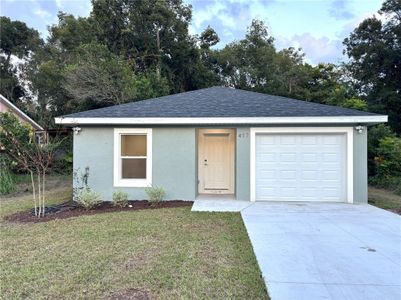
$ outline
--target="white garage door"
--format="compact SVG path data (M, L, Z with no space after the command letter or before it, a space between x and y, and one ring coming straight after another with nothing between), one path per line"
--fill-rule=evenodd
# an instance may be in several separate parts
M256 191L256 200L277 201L323 201L346 202L346 134L256 134L256 141L255 177Z

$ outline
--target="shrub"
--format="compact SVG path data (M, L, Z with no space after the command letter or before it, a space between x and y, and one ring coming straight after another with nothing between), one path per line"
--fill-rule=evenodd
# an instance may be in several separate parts
M149 202L153 203L157 203L161 201L162 201L165 196L165 192L163 188L161 187L154 186L150 186L150 187L145 188L145 192L147 193Z
M52 167L52 168L55 173L62 174L69 174L73 173L73 168L72 170L73 162L73 155L72 151L66 151L65 153L61 152L64 150L61 150L58 154Z
M377 172L377 163L376 165L375 159L378 155L378 151L380 140L386 137L395 137L395 135L393 131L392 131L390 127L384 124L380 124L375 126L369 127L368 132L368 159L369 175L372 176L376 174Z
M81 206L87 210L89 210L93 208L102 202L100 194L88 188L89 189L84 189L78 193L78 194L75 201Z
M401 176L401 138L393 137L385 137L379 141L379 146L377 150L378 155L375 160L377 167L377 175L387 177L397 177Z
M128 193L121 191L117 191L113 193L113 204L114 206L125 207L128 205Z
M8 165L7 162L4 160L0 161L0 194L2 195L9 194L15 191L15 181Z
M387 189L401 195L401 139L394 136L388 136L379 140L378 146L376 150L377 155L374 158L376 174L369 179L369 183L374 186Z

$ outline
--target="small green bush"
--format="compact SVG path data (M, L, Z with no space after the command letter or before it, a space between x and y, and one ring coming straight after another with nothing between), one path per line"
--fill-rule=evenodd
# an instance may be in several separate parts
M378 155L378 151L380 140L386 137L395 137L395 134L388 125L382 124L377 125L368 128L368 164L369 176L373 176L377 174L377 165L375 159Z
M149 202L153 203L157 203L161 201L162 201L165 196L165 192L163 188L161 187L154 186L150 186L150 187L145 188L145 192L147 193Z
M6 162L0 162L0 194L3 195L9 194L15 191L16 187L14 178Z
M374 157L375 171L375 175L369 178L369 184L377 187L386 189L392 191L397 194L401 195L401 138L394 136L386 136L378 140L378 144L376 150L376 156Z
M121 191L115 191L117 192L113 192L113 196L112 197L114 206L125 207L128 205L128 193Z
M101 195L98 193L88 188L89 189L84 189L78 193L78 194L75 201L81 206L87 210L89 210L93 208L102 202Z

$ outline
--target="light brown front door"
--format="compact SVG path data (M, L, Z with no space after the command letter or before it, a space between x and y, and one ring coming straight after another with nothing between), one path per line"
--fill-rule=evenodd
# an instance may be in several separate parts
M204 194L234 194L234 162L235 140L235 129L199 129L198 165L199 193Z

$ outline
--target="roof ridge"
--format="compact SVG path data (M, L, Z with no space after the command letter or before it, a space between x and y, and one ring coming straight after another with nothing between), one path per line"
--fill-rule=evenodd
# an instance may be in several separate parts
M157 117L161 118L166 117L198 117L202 118L215 117L280 117L303 116L345 116L378 115L373 113L308 101L281 96L266 94L259 92L238 89L222 86L214 86L206 88L168 95L106 107L71 114L61 117L78 117L82 118L87 117L93 117L97 118L108 117L131 117L135 118L150 117Z

